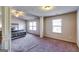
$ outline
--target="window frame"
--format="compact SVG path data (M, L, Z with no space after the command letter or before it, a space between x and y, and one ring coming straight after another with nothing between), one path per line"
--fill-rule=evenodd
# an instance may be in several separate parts
M29 30L33 31L35 31L37 30L36 26L37 28L37 22L35 21L32 21L30 22L29 23ZM31 22L32 25L30 25ZM34 24L34 22L35 22L35 25ZM35 26L35 29L35 30L34 29ZM30 29L31 28L33 29Z
M52 31L53 33L57 33L61 34L62 32L62 19L57 19L53 19L52 22ZM57 21L55 20L60 20L61 24L60 22L61 25L57 25L59 24L55 25L53 23L54 20ZM57 28L54 27L59 27L60 29L60 31L55 31L53 30Z

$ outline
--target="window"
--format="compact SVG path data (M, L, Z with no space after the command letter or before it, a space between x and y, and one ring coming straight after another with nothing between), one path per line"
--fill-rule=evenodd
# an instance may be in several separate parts
M36 22L29 22L29 30L36 30Z
M62 33L62 19L56 19L52 21L53 26L52 24L53 27L53 30L52 31L56 33Z

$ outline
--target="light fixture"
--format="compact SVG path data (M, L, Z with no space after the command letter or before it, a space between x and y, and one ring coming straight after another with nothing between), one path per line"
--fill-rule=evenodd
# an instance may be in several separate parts
M22 16L24 16L24 12L23 11L19 11L12 9L11 12L12 15L17 17Z
M45 11L48 11L53 9L53 6L42 6L41 9Z

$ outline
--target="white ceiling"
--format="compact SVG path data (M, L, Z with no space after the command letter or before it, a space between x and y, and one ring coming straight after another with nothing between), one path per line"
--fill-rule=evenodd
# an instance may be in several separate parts
M79 9L79 6L55 6L52 10L48 11L45 11L41 9L41 6L13 6L15 7L11 7L17 10L24 11L25 15L26 16L20 18L29 19L33 19L38 18L34 16L53 16L62 14L76 11Z
M29 14L37 16L52 16L66 13L72 12L77 10L78 8L79 10L79 6L55 6L52 10L48 11L46 11L42 10L40 6L14 6L16 7L12 7L18 10L24 11L26 14L26 15Z

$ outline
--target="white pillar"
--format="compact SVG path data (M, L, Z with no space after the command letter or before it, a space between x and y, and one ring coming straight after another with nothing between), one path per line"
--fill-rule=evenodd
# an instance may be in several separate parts
M44 19L42 15L40 18L40 38L43 38L44 34Z
M77 12L77 44L79 48L79 9Z
M10 8L8 7L1 7L2 15L2 49L7 49L5 50L11 51L11 24L10 26L11 23L11 19L10 21L11 17L10 12Z

